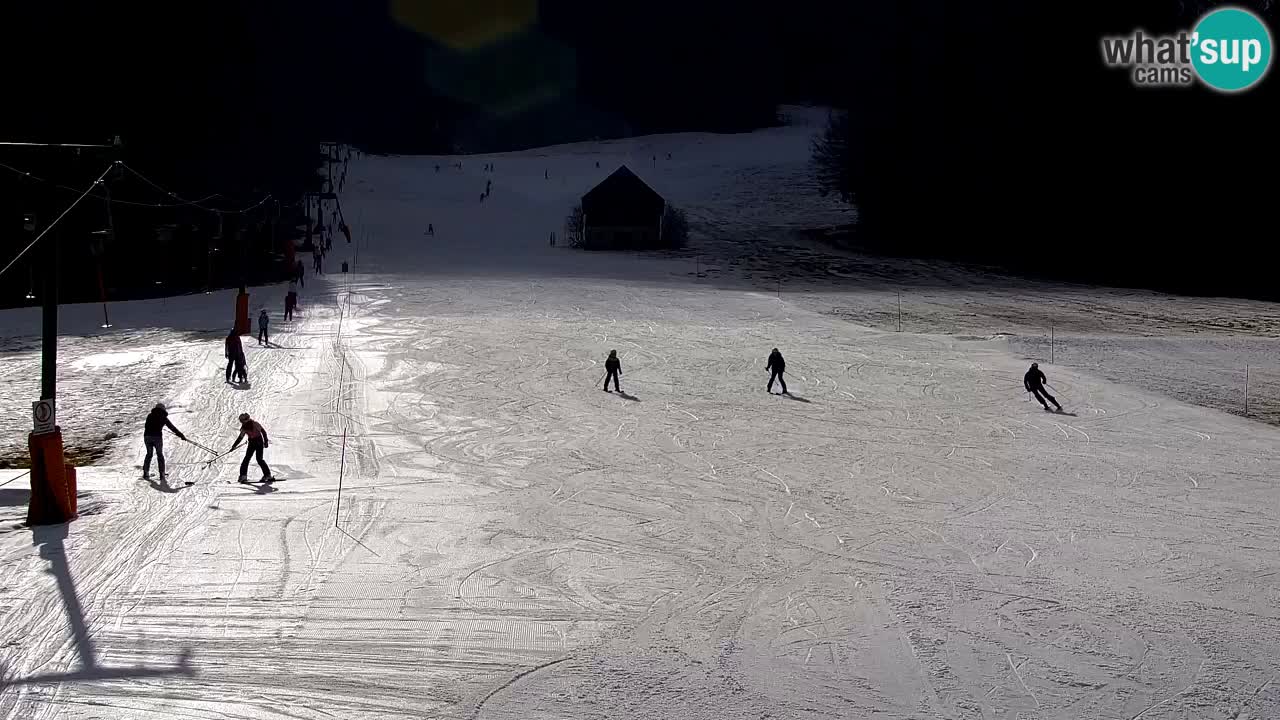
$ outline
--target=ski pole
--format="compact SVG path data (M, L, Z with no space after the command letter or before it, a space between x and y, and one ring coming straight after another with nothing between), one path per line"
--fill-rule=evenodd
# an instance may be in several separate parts
M223 453L217 455L208 461L206 462L206 466L210 466L217 461L222 458L230 454L235 451L236 447L233 448Z
M183 439L190 444L211 454L217 455L217 451L213 450L210 448L187 438Z

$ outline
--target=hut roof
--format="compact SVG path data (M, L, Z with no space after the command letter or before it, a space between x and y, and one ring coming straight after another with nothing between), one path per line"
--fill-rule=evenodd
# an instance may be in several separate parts
M611 203L621 200L633 202L637 200L646 204L665 204L663 197L655 191L626 166L622 165L599 184L583 196L582 201L584 208L593 203L600 202Z

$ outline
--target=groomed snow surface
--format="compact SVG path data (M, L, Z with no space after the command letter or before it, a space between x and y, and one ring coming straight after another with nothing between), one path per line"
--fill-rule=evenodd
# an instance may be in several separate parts
M879 295L816 298L690 278L686 259L573 251L547 245L574 199L624 160L662 192L712 213L719 197L742 197L756 175L800 177L811 127L792 127L743 136L674 136L467 158L375 158L352 161L342 204L359 242L336 242L327 266L353 261L355 273L308 280L299 318L281 322L282 286L253 289L252 306L272 309L274 348L247 338L251 388L224 385L220 341L233 304L228 293L127 305L116 333L64 338L62 421L129 410L105 464L80 470L83 517L66 527L22 529L26 478L0 487L0 718L569 718L735 720L742 718L1249 719L1280 717L1280 572L1277 428L1047 363L1044 368L1069 415L1046 414L1020 391L1026 361L1003 340L890 331L849 322L831 308L883 303ZM190 438L225 451L241 410L268 429L275 485L236 485L238 454L206 466L207 453L167 436L170 484L140 479L142 414L157 400ZM808 189L777 185L780 226L837 209L803 205ZM786 355L791 398L765 394L765 357L775 345ZM600 391L604 357L617 348L627 397ZM3 402L25 414L37 386L26 378ZM7 313L14 335L38 335L37 313ZM91 328L94 307L64 309L67 326ZM3 364L37 367L31 347L13 351Z

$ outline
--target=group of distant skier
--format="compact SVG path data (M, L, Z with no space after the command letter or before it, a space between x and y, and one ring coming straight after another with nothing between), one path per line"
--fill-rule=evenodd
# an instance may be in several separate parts
M786 362L778 348L773 348L767 360L765 370L771 373L766 390L771 394L775 380L779 383L781 388L781 395L789 395L783 375L785 371ZM613 383L614 390L621 394L620 379L622 372L621 364L616 350L611 350L605 362L604 391L609 392L610 379Z
M166 426L179 438L212 453L211 449L190 440L169 421L166 405L159 403L149 413L144 424L144 442L146 453L143 465L143 478L149 480L152 457L156 458L159 476L162 481L167 479L163 449L163 430ZM228 453L218 454L215 460L235 450L243 439L248 438L248 449L241 465L239 482L247 482L247 465L254 456L263 472L263 482L270 482L272 478L269 468L263 458L263 451L269 444L266 431L245 412L239 416L241 431ZM226 383L244 383L248 381L247 361L240 335L236 328L232 328L224 340L225 378ZM270 322L268 311L263 307L258 314L258 345L270 346L269 326ZM286 318L292 317L292 309L296 302L296 292L291 285L286 301Z
M207 451L211 450L188 439L169 421L166 407L162 403L156 405L149 413L144 424L144 442L146 453L143 465L143 477L149 480L151 460L155 456L160 479L166 479L162 431L166 426L180 439L191 443ZM263 482L270 482L272 478L268 465L264 461L262 452L269 444L265 430L246 413L240 415L241 432L228 453L234 451L243 439L248 438L248 449L241 466L239 482L247 482L248 463L254 456L263 471ZM224 340L225 382L241 384L248 382L247 357L237 328L232 328ZM259 345L270 347L270 317L266 308L261 308L257 318L258 331L257 340ZM296 280L291 280L285 300L285 320L291 320L298 303ZM302 264L299 260L297 277L301 275Z
M1057 412L1062 412L1063 408L1053 395L1046 390L1047 378L1036 362L1033 362L1024 376L1024 387L1027 392L1032 394L1046 411L1050 411L1049 403L1053 404ZM772 395L775 381L779 384L781 390L780 395L790 395L784 377L787 362L778 348L773 348L768 357L765 368L771 374L765 390ZM620 384L621 364L616 350L611 350L605 362L604 391L610 393L609 386L611 379L615 390L621 394Z
M225 382L245 383L248 379L246 357L239 333L236 328L232 328L224 341L224 357L227 362L225 372ZM259 345L270 347L269 327L270 321L269 315L266 309L262 308L257 318L258 326L257 340ZM286 317L292 317L289 302L286 298Z

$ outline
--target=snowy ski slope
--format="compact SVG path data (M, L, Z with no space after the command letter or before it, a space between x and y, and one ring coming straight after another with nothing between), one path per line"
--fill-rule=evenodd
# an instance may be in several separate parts
M267 459L286 480L271 486L236 486L233 460L205 467L201 451L169 439L169 461L191 487L157 487L139 478L141 414L136 415L104 465L82 471L87 513L66 531L16 529L22 480L0 488L0 650L0 718L575 718L727 720L765 718L1183 719L1280 717L1280 563L1277 429L1064 368L1045 367L1070 416L1046 414L1019 392L1024 362L1003 343L870 329L821 311L815 299L688 280L687 260L576 252L547 246L573 199L623 161L693 215L748 229L839 217L801 185L810 128L792 127L739 136L678 135L468 158L373 158L353 161L342 201L359 243L337 243L328 266L352 259L355 273L308 282L297 322L277 322L283 287L253 289L277 319L276 349L249 348L251 390L223 385L220 342L191 333L221 326L228 298L189 298L166 315L136 313L139 341L78 356L77 372L160 374L138 408L164 399L184 433L222 450L231 444L236 413L249 410L273 436ZM765 357L775 345L787 355L791 398L764 394ZM629 399L598 390L605 355L618 349Z

